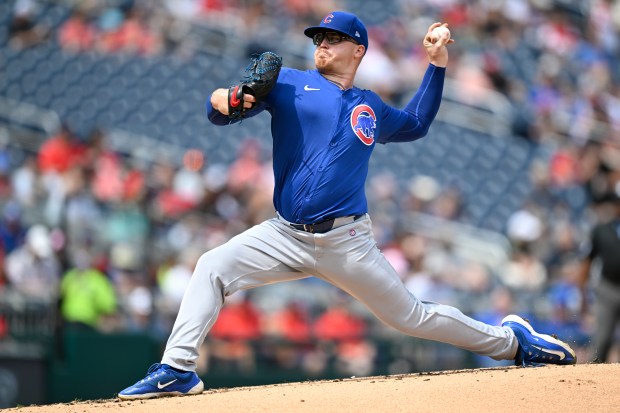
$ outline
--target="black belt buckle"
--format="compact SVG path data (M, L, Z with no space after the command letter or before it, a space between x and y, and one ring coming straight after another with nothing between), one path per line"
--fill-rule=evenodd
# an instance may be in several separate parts
M301 230L310 233L324 233L328 232L332 229L335 222L334 218L312 224L290 224L294 229ZM356 221L360 218L364 216L363 214L354 216L354 221Z
M329 219L331 220L324 221L313 225L313 231L319 233L324 233L328 232L332 229L335 222L335 219Z
M331 219L313 224L290 224L294 229L301 230L312 234L317 233L325 233L331 230L334 224L335 219Z

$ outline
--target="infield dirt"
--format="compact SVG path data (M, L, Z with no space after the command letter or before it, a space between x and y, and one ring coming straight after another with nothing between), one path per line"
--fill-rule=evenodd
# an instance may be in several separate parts
M85 412L110 413L149 413L156 412L179 413L203 413L207 412L240 413L266 412L273 413L340 413L349 412L372 413L421 412L522 412L620 412L620 364L579 364L574 366L552 366L533 368L501 368L436 372L406 375L354 378L339 380L279 384L266 386L208 390L201 395L128 402L116 399L21 407L2 411L17 413L81 413Z

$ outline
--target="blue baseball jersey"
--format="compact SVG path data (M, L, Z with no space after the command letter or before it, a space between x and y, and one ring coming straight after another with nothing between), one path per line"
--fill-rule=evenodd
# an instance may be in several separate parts
M287 68L282 68L275 86L265 100L247 113L247 117L266 111L271 114L271 129L273 140L273 163L275 182L273 201L275 208L282 217L291 222L309 224L332 218L367 213L365 186L370 156L376 143L403 142L416 140L426 135L440 105L445 73L445 69L430 64L418 91L402 111L384 103L376 93L354 87L344 91L315 70L303 71ZM209 100L207 104L208 117L215 125L227 125L233 123L229 117L214 109Z

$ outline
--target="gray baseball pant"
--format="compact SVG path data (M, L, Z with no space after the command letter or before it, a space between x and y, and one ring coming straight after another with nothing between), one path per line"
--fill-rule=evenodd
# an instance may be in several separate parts
M226 297L238 291L278 282L297 280L311 276L319 277L345 291L364 304L377 318L407 335L450 344L497 360L514 359L519 346L512 329L488 325L470 318L454 307L418 300L403 284L397 273L379 250L373 237L370 218L366 215L356 221L333 229L325 234L314 234L295 230L281 217L272 218L232 238L225 244L201 255L183 299L161 362L183 370L195 371L199 348L216 319Z

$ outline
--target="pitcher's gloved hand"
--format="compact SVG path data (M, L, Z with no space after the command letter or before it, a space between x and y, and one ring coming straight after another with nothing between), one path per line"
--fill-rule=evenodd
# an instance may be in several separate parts
M282 58L274 52L265 52L252 58L252 60L246 69L247 74L240 84L230 87L228 91L228 101L229 117L235 119L242 118L247 110L251 110L254 106L262 101L274 87L278 77L282 64ZM244 108L244 94L250 94L257 99L250 109Z

